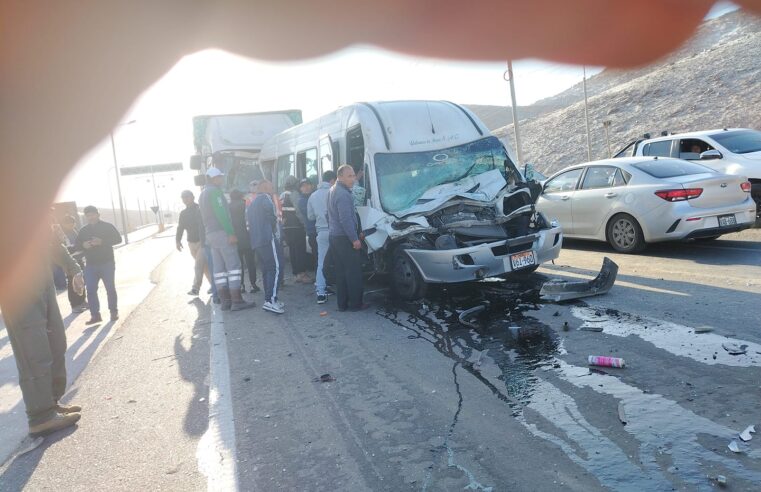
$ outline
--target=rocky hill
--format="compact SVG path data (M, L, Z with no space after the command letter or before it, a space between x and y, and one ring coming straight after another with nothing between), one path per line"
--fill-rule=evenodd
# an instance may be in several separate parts
M603 121L611 120L610 143L613 153L634 138L647 132L657 134L664 130L675 132L727 127L748 127L761 129L761 20L736 11L704 23L693 38L680 49L657 63L634 70L605 70L587 80L593 160L608 157ZM526 115L535 114L521 121L524 160L533 164L546 175L570 165L587 161L587 151L582 88L580 83L561 93L521 109ZM513 129L511 124L493 131L495 135L513 140Z

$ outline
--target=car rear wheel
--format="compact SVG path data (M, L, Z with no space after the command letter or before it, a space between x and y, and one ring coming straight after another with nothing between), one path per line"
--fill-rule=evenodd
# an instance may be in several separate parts
M646 245L641 227L635 218L628 214L616 214L607 224L607 239L610 245L617 251L624 253L636 253L642 251Z
M402 299L407 300L415 300L424 296L427 289L427 285L424 281L417 267L406 252L403 247L398 247L394 253L393 259L392 276L392 281L396 295Z

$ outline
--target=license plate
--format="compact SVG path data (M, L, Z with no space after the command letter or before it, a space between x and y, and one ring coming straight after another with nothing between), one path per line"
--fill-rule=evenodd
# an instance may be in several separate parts
M732 226L737 224L735 215L733 214L728 214L730 215L726 215L718 216L718 222L720 227Z
M536 264L536 259L535 255L533 251L527 251L525 252L518 253L510 256L510 260L512 268L512 270L516 270L527 267L532 266Z

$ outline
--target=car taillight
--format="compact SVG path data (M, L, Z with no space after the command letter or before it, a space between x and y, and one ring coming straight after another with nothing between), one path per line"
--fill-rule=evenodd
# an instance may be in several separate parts
M702 188L693 188L689 189L678 189L664 190L656 191L655 194L661 198L667 201L671 202L682 201L691 199L699 197L702 194L703 190Z
M749 193L751 190L751 183L747 181L746 182L742 182L740 186L742 191Z

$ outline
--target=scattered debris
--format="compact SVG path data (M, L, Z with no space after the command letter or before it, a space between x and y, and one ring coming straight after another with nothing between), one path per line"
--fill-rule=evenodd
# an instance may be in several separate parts
M716 480L716 481L719 485L724 486L727 484L727 480L726 476L722 475L717 475Z
M322 317L328 316L328 312L326 311L322 311L318 314Z
M598 332L602 332L603 331L603 327L591 326L583 326L579 329L582 331Z
M315 378L311 381L316 382L320 382L324 383L331 382L335 382L336 378L332 376L328 373L326 373L317 378Z
M558 317L560 316L560 312L558 311L556 311L553 315L554 317Z
M200 397L198 401L201 402L203 402L207 399L204 397Z
M619 401L618 406L618 415L619 419L623 425L626 425L628 422L625 412L624 405L622 401Z
M476 368L480 368L480 367L482 363L482 359L485 352L486 351L480 351L477 359L473 366Z
M721 345L730 355L742 355L746 353L748 345L744 344L743 345L739 345L730 342L726 342Z
M563 325L563 331L569 331L570 329L570 327L567 321L565 321Z
M713 331L713 328L709 326L700 326L694 328L694 332L697 334L706 333Z
M126 402L129 404L137 403L138 402L134 399L130 399Z
M588 364L597 366L610 367L622 368L626 365L624 359L615 357L603 356L599 356L590 355L588 358Z
M182 463L180 463L175 466L165 471L165 474L169 475L176 474L180 470Z
M574 281L557 281L555 280L544 283L540 291L540 296L544 299L555 302L559 302L604 294L610 290L615 282L618 271L618 265L607 257L605 257L600 272L593 280L587 281L580 280Z
M155 361L164 359L173 357L177 357L176 356L175 354L171 354L169 355L160 357L152 359L152 361Z
M243 379L244 382L249 382L253 379L249 376L245 376Z
M744 442L747 442L751 440L753 436L751 434L756 432L755 430L755 426L753 425L749 425L743 432L739 434L739 438Z
M484 302L484 303L474 307L466 310L459 314L459 319L460 323L466 326L473 328L478 328L479 326L475 323L469 320L469 318L482 312L488 307L488 302Z
M742 452L737 442L738 441L732 440L728 446L728 447L731 451L735 453L739 453Z

